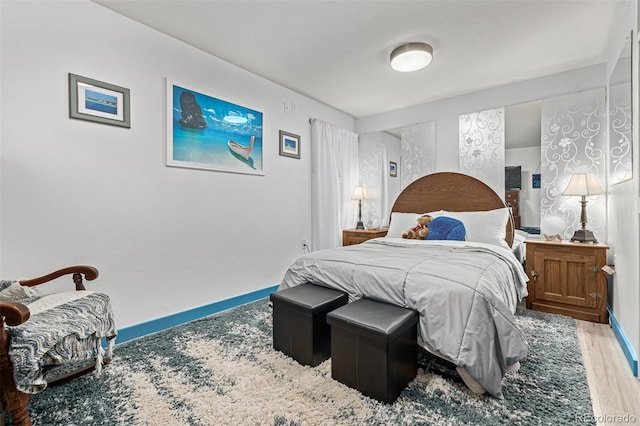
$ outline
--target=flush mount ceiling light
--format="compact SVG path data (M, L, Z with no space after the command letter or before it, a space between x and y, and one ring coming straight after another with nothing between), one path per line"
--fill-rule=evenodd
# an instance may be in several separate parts
M416 71L425 67L431 62L433 55L433 50L432 46L426 43L418 42L412 42L400 46L393 50L390 56L391 67L395 70L401 72L411 72Z

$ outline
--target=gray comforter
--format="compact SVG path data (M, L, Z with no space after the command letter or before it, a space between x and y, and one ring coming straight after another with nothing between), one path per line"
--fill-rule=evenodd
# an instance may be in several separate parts
M301 257L287 270L279 289L310 283L338 289L349 294L350 302L364 296L416 310L420 314L419 329L419 343L428 350L462 368L489 393L501 398L502 379L508 370L514 369L527 355L528 346L513 317L518 301L526 296L526 276L517 260L509 250L486 244L452 241L426 241L380 238L359 245L319 251Z

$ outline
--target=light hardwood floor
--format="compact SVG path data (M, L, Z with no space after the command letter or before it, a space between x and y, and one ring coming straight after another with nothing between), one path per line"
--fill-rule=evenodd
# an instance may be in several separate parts
M609 325L576 320L578 335L583 355L593 406L593 414L598 425L611 425L615 424L640 425L640 380L633 376L631 369ZM579 418L575 424L580 424Z

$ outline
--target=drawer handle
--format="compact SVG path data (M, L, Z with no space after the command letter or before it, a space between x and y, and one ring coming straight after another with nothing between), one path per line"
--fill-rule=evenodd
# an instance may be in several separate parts
M539 275L537 271L532 271L532 275L534 283L537 283L537 279L538 275Z
M589 293L586 295L592 298L597 299L598 299L602 297L601 293L597 292L591 292L593 293Z

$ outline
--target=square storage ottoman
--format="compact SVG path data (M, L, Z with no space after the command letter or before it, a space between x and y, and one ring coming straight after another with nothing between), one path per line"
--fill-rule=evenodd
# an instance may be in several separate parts
M417 329L418 313L412 310L368 299L361 299L330 312L327 316L327 321L331 327L331 340L332 378L350 387L358 390L365 395L387 403L392 403L417 373Z
M270 299L273 305L273 347L289 356L304 365L316 366L330 357L331 343L331 328L326 322L326 316L328 312L346 304L348 300L347 294L340 291L310 284L305 284L270 294Z

